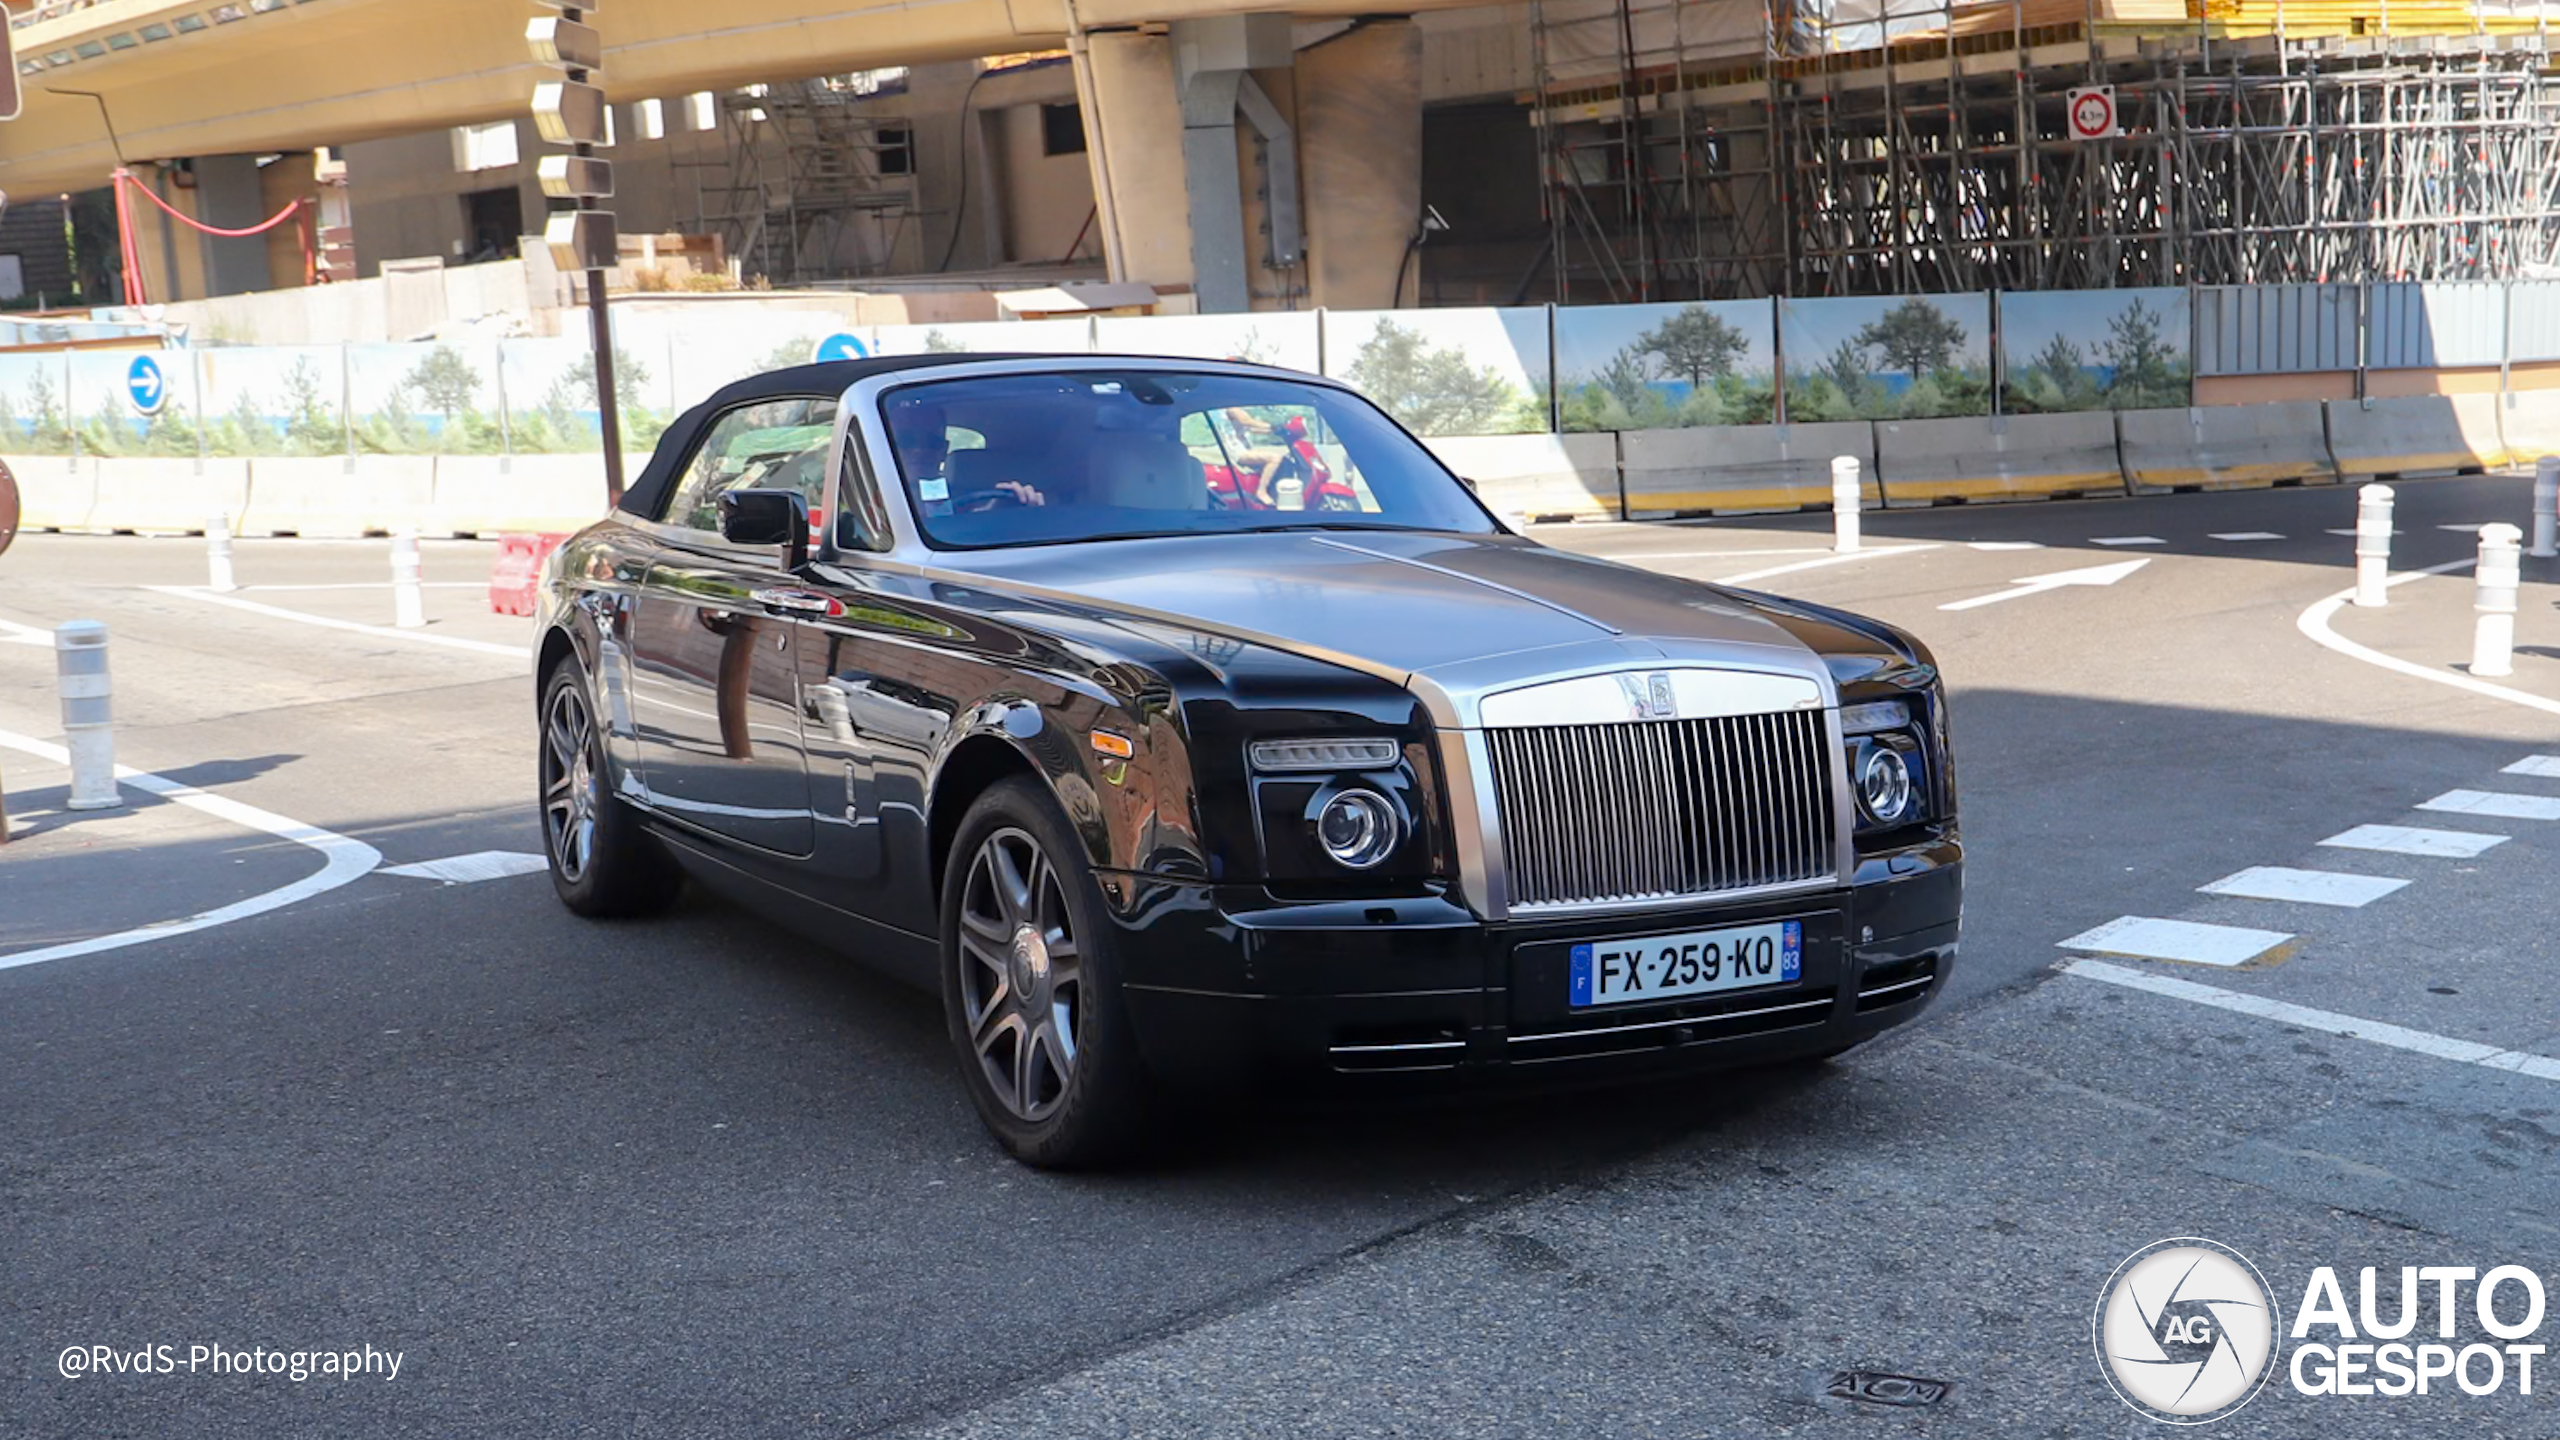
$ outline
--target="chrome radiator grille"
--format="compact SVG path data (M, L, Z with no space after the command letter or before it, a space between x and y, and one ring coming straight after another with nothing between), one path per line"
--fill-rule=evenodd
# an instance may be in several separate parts
M1510 899L1515 907L1644 900L1719 893L1829 877L1837 872L1833 769L1823 713L1808 710L1707 719L1487 729L1486 733Z

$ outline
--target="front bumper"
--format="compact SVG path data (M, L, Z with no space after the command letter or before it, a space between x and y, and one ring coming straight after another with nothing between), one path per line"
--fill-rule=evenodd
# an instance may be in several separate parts
M1956 958L1961 912L1961 850L1951 838L1862 862L1855 885L1781 899L1687 907L1638 915L1483 923L1448 896L1293 903L1255 888L1168 884L1133 876L1104 877L1117 921L1127 1006L1143 1053L1160 1081L1180 1085L1336 1077L1353 1086L1389 1076L1563 1084L1625 1072L1754 1064L1833 1052L1915 1017L1943 986ZM1803 965L1797 982L1577 1013L1566 1003L1568 946L1578 941L1694 930L1783 919L1804 923Z

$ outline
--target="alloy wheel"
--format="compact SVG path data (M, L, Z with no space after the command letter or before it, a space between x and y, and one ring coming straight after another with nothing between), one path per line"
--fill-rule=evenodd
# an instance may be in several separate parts
M551 861L563 879L573 885L583 879L594 856L602 768L594 723L582 690L574 681L555 686L544 717L540 775L545 833Z
M1082 964L1064 886L1068 883L1029 832L1008 826L987 836L970 862L959 908L960 989L964 1022L972 1050L994 1095L1015 1118L1031 1123L1045 1119L1064 1102L1075 1075L1083 1010Z

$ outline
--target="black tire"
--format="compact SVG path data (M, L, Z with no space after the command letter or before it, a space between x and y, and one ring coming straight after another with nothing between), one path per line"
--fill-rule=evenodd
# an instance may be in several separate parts
M639 815L607 789L603 739L581 665L573 658L563 658L546 677L537 714L537 801L551 879L562 903L577 914L593 918L637 917L666 909L680 892L682 871L661 843L645 831Z
M969 1094L987 1128L1015 1158L1036 1168L1092 1169L1137 1155L1148 1129L1153 1102L1123 1003L1110 923L1078 838L1049 792L1028 778L1013 777L991 786L964 815L946 863L942 898L942 985L948 1032Z

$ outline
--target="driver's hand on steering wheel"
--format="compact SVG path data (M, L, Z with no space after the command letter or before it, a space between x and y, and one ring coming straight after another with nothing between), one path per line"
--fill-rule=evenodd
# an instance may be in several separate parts
M1010 495L1017 503L1026 506L1044 506L1046 502L1043 492L1028 483L1016 481L1001 481L993 488L998 492Z

